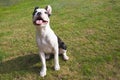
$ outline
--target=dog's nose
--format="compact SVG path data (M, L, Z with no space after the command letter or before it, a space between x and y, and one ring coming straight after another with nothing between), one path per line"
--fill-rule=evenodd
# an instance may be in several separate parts
M37 14L38 16L41 15L41 12L38 12Z

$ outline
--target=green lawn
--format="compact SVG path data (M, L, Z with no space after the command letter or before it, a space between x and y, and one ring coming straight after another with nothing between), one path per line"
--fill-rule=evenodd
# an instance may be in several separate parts
M0 80L56 80L120 80L120 1L118 0L0 0ZM60 58L60 62L61 70L59 71L54 71L53 67L54 65L53 59L47 61L47 75L44 79L39 76L39 72L41 67L41 63L39 58L38 51L35 40L35 27L32 23L32 13L35 6L45 7L45 6L49 4L52 6L53 10L51 18L51 27L57 35L61 37L66 43L68 47L68 52L67 52L70 59L69 61L63 61L61 56Z

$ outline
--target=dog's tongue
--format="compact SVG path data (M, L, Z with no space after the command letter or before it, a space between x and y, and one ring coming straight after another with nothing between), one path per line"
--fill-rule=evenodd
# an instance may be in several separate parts
M38 20L37 19L36 24L40 24L39 25L43 23L43 21L42 20Z

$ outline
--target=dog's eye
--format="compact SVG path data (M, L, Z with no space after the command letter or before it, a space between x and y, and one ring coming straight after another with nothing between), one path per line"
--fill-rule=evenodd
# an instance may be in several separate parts
M45 12L45 14L48 14L48 12Z

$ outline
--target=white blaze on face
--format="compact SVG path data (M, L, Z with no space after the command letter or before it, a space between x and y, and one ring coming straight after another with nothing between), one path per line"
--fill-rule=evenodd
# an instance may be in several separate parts
M48 12L44 9L37 9L37 11L36 16L39 11L41 14L41 18L46 21L50 21L49 20L48 14L45 13Z

